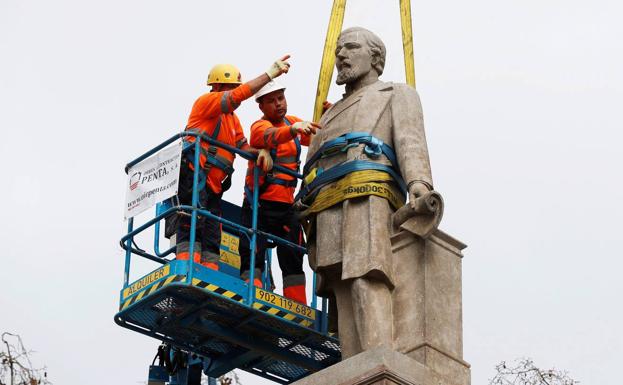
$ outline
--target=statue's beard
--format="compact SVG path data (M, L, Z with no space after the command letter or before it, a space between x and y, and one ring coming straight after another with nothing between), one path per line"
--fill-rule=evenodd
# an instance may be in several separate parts
M362 74L358 71L357 67L354 67L350 68L344 68L338 72L336 83L339 85L350 83L357 80L358 78L362 76Z

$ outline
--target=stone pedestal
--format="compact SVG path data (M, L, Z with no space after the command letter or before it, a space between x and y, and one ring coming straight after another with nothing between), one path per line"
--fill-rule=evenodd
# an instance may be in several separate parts
M292 385L459 385L457 383L445 378L421 363L405 355L389 349L374 349L359 354L296 382Z
M395 288L392 293L392 313L387 320L393 320L393 335L392 348L382 348L366 351L296 382L295 385L408 385L471 385L470 365L463 360L462 299L462 257L461 250L467 246L438 229L425 239L403 229L392 237L393 264Z
M425 240L406 231L401 231L392 237L392 241L396 287L393 294L394 349L425 365L432 370L449 379L457 385L470 385L469 364L463 360L462 299L462 256L461 251L467 246L440 230L437 230Z

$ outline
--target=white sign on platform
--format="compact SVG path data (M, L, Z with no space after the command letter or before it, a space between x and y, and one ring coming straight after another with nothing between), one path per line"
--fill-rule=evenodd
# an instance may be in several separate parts
M148 209L157 203L177 194L179 181L180 168L182 148L182 141L180 140L172 145L164 149L135 165L128 170L128 178L124 216L126 220Z

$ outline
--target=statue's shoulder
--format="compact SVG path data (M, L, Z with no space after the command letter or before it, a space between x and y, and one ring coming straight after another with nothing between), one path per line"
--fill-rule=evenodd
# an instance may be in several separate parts
M367 90L370 92L374 92L379 91L386 92L390 92L394 94L409 96L413 97L418 95L418 94L415 88L409 85L404 83L387 82L379 81Z
M391 87L391 90L394 102L404 100L411 102L415 101L419 102L419 95L415 88L407 84L403 83L397 83L385 82L386 86Z
M407 94L413 94L417 95L417 92L415 88L407 84L403 83L398 83L388 82L384 84L391 84L392 88L396 93Z
M364 92L367 93L384 92L391 91L395 88L395 84L396 83L380 81L380 80L375 83L367 87Z

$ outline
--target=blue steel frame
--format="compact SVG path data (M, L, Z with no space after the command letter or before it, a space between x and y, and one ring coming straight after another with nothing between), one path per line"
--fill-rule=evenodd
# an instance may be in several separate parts
M126 251L124 272L123 289L128 288L132 253L164 265L172 260L164 258L176 251L174 246L161 253L159 249L159 235L160 221L175 212L182 211L191 212L191 227L189 243L189 255L193 255L195 242L197 217L201 215L217 221L229 227L237 230L248 238L250 243L250 266L255 266L257 237L261 236L271 240L275 243L292 247L306 253L306 248L269 233L259 230L257 214L259 196L257 187L253 189L252 206L252 227L248 228L236 223L220 217L198 207L198 195L197 186L199 181L201 144L202 140L252 161L257 159L256 155L239 149L218 141L200 133L184 131L173 136L127 164L125 168L126 174L130 168L151 156L181 138L195 137L193 188L191 205L178 205L171 207L135 229L133 217L128 219L127 234L119 240L121 247ZM133 246L135 236L153 225L155 229L154 255ZM321 317L321 332L326 335L328 322L328 299L323 298L320 311ZM275 164L272 169L300 179L304 178L301 174ZM255 301L254 290L254 285L249 284L245 305L252 308ZM192 285L194 258L189 258L187 268L186 283ZM314 272L312 281L313 291L310 307L316 309L317 305L316 284L316 276ZM256 165L253 170L254 186L259 186L259 169ZM255 269L249 268L249 282L254 282Z

